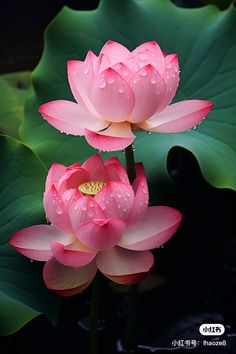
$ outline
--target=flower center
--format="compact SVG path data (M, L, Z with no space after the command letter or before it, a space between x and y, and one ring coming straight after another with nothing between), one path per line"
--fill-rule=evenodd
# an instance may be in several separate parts
M106 182L102 181L95 180L87 182L86 182L78 186L79 191L83 193L83 195L87 195L94 196L106 185Z

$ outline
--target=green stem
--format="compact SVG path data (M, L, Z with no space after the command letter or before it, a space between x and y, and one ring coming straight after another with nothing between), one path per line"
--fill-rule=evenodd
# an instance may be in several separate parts
M135 350L137 344L136 341L136 330L137 308L138 296L137 289L137 285L135 284L131 286L131 290L129 295L127 313L125 331L124 337L123 344L124 349L131 352ZM125 150L126 168L130 183L132 184L136 176L134 154L132 145L129 145Z
M123 343L123 348L128 352L135 352L135 351L137 344L137 335L136 331L137 315L138 299L137 284L133 284L135 285L132 285L129 295L127 313L126 321L125 332Z
M98 309L100 297L100 293L101 287L100 280L98 276L97 275L93 283L91 297L90 318L90 327L89 350L89 354L97 354L98 352L98 328L97 330L98 324Z
M133 151L132 144L125 148L125 150L126 168L130 183L132 183L134 180L136 176L135 166L134 155Z

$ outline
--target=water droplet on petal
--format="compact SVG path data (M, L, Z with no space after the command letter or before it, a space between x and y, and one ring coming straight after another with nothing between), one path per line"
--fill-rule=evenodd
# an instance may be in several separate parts
M56 213L59 215L63 214L63 212L62 208L58 206L57 210L56 208Z
M166 68L169 69L173 68L172 67L172 64L167 64Z
M98 86L100 88L105 88L106 86L106 79L103 78L99 81Z
M115 69L120 70L122 66L120 63L118 63L115 65Z
M120 94L124 93L125 90L123 86L120 86L118 91L120 92L118 93L122 93Z
M174 71L177 73L178 73L178 69L176 67Z
M155 93L158 95L161 93L158 91Z
M66 201L69 202L70 201L72 196L70 195L69 194L66 198Z
M147 55L144 53L143 53L139 55L139 59L145 61L147 59Z
M87 208L84 204L84 207L83 205L81 209L84 211L88 210L87 209Z
M157 79L154 77L152 77L150 81L151 81L152 84L156 84L157 83Z
M135 78L133 81L134 84L136 84L138 80Z
M32 259L30 259L30 262L33 263L35 261Z
M151 135L152 132L148 131L147 134L150 135Z
M145 77L147 75L147 71L146 70L142 70L140 74L141 76Z
M128 76L128 72L125 70L124 69L123 74L126 78Z
M107 80L108 84L113 84L115 81L113 77L109 77Z
M88 75L89 70L87 67L84 71L85 76L87 73Z

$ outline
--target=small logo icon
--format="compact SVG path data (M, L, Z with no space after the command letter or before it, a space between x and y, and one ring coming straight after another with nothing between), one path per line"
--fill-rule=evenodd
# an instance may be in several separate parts
M214 323L210 324L203 324L199 327L199 331L202 335L207 336L217 336L222 335L225 331L225 327L221 324L217 324Z

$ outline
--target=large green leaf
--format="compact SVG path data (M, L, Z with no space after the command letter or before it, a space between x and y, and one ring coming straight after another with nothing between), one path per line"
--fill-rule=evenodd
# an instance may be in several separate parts
M231 162L235 159L236 145L235 135L236 131L236 74L236 38L235 34L236 24L236 12L233 6L226 11L222 12L212 5L199 9L185 9L177 7L167 0L124 0L120 1L110 0L103 0L97 10L91 11L76 11L66 8L61 11L46 31L45 44L45 50L41 61L33 74L33 82L35 90L35 95L28 103L26 110L26 119L21 130L21 137L31 148L35 150L48 165L55 161L69 163L85 158L91 154L92 150L85 142L83 138L68 136L61 134L45 122L37 111L38 106L42 103L55 99L72 99L66 77L66 61L70 59L84 59L87 51L91 49L98 53L105 41L109 39L120 41L131 49L144 41L156 40L164 50L170 53L178 52L181 66L181 80L176 100L189 99L206 99L214 101L215 105L214 109L203 123L194 130L172 135L154 133L150 135L141 132L135 142L136 148L136 159L144 161L148 172L149 179L153 177L160 183L158 190L163 182L170 183L166 167L167 155L170 148L174 146L181 146L193 152L198 160L204 176L213 186L236 188L236 165Z
M0 234L0 334L9 334L19 329L28 321L42 313L46 314L51 321L55 323L59 308L59 299L48 292L42 280L42 265L36 262L32 264L29 260L22 256L17 254L11 247L4 243L8 240L12 233L19 229L36 223L45 221L45 215L43 210L42 199L46 173L47 170L40 160L31 150L15 139L1 135L0 140L0 169L1 173L0 186L0 225L1 229Z
M21 123L24 117L24 106L26 98L28 98L32 91L30 72L18 72L20 73L6 74L0 76L0 108L1 106L0 115L0 131L5 133L11 136L18 137L18 130Z
M42 280L42 268L38 261L31 263L30 260L18 254L12 249L8 245L0 246L0 334L3 335L10 334L18 330L28 322L40 314L46 314L52 323L55 325L60 306L60 298L47 291Z

